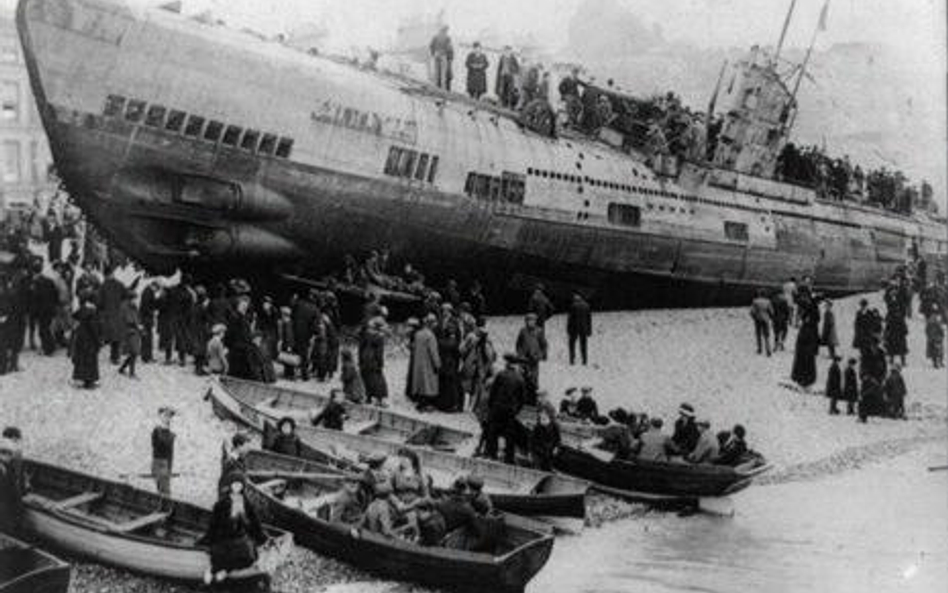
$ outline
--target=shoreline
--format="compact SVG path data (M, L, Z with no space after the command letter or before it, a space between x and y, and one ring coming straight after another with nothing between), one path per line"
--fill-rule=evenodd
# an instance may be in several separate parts
M541 387L548 390L556 404L567 386L590 384L603 413L618 405L663 416L668 427L680 402L688 401L711 420L714 431L740 422L748 428L750 446L764 454L776 467L757 482L770 485L819 480L842 474L864 472L886 460L897 459L930 443L948 443L946 400L948 373L924 365L924 334L918 316L909 321L909 364L904 373L909 390L907 401L908 421L872 418L868 424L858 424L853 417L827 415L828 399L817 395L805 395L779 386L789 374L795 331L788 338L788 351L769 358L754 355L753 328L745 308L596 313L590 350L593 367L569 367L567 360L563 315L546 323L551 356L541 369ZM100 358L102 385L92 392L70 386L71 365L62 351L50 359L26 351L21 362L24 371L0 377L1 424L16 424L23 430L25 454L106 477L145 472L150 461L150 433L158 406L171 405L180 410L172 429L178 434L175 470L185 475L172 484L173 496L207 506L212 504L219 467L216 452L221 441L238 429L216 419L204 397L207 379L195 376L192 369L160 364L141 365L139 381L119 376L103 354ZM298 548L274 579L277 589L287 592L319 590L324 585L372 579L366 573ZM73 590L178 591L187 589L79 562ZM652 514L643 507L596 495L590 498L591 526L574 540L596 539L597 527ZM393 407L405 413L417 414L402 395L407 359L406 349L396 342L387 349L386 370ZM489 318L488 326L498 353L509 349L521 324L518 317ZM859 296L835 302L841 344L851 342L851 318ZM451 426L475 427L473 416L435 413L425 417ZM292 388L324 392L338 384L280 382ZM816 388L822 389L828 359L821 354ZM134 484L151 489L153 483L141 479ZM739 515L743 493L734 497Z

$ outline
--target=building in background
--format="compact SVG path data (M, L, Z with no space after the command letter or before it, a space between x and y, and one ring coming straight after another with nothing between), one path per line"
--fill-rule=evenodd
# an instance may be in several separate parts
M47 139L33 100L13 15L3 10L0 14L0 213L0 218L4 218L7 211L29 208L37 200L43 207L55 193L58 183L52 171L52 160Z

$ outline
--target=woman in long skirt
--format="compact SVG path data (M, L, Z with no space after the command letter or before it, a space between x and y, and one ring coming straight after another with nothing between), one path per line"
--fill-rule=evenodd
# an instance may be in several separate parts
M74 332L72 348L73 380L79 382L83 388L92 389L100 379L98 358L101 345L101 332L98 313L96 308L91 299L84 298L75 316L77 324Z
M803 388L807 389L815 383L817 378L816 359L819 348L819 308L813 300L807 300L799 304L801 324L797 337L791 377L794 382Z

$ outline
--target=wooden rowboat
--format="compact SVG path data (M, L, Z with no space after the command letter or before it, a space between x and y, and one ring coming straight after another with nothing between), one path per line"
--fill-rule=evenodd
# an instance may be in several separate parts
M223 406L234 420L248 424L253 428L262 431L263 427L259 420L261 416L276 418L291 417L300 425L309 424L310 413L323 407L330 400L327 396L226 377L219 377L212 381L212 391L217 390L213 401L215 406ZM466 452L472 450L476 443L472 433L438 425L392 411L372 406L345 403L349 417L345 424L344 431L394 442L435 448L440 450Z
M497 508L510 513L527 516L562 517L580 519L585 518L585 496L590 485L585 480L527 468L508 465L489 460L465 457L425 447L412 446L425 470L432 478L437 487L448 488L457 476L464 474L477 475L484 480L484 490ZM359 462L359 457L378 452L394 456L405 444L368 436L328 430L301 425L296 430L303 444L304 456L311 460L350 468ZM268 430L273 430L280 417L265 409L258 409L242 404L227 391L235 383L222 381L213 383L208 394L216 414L223 419L235 421L258 431L266 436Z
M619 460L604 452L584 450L568 446L561 446L554 459L554 466L559 471L589 480L594 483L594 488L611 494L630 499L647 501L651 498L657 501L663 498L697 502L700 497L721 497L738 492L748 487L756 476L771 469L762 458L735 467L706 464L692 464L679 461L663 462L636 460Z
M24 469L30 478L30 490L24 497L25 514L22 530L32 539L73 556L142 574L183 582L201 582L210 564L209 552L198 541L206 531L212 514L208 510L179 501L163 502L160 496L122 483L110 481L36 461L24 460ZM287 555L292 544L292 536L284 531L266 527L271 542L261 550L257 566L231 573L226 583L239 584L243 591L268 590L270 573Z
M52 555L26 543L0 533L0 593L67 593L70 584L71 570L69 565Z
M339 489L341 480L332 478L331 468L314 462L262 452L252 452L245 458L249 477L248 497L259 511L263 520L290 530L298 543L324 555L338 559L385 578L418 583L427 586L458 591L487 591L505 593L519 593L546 563L552 550L553 538L550 534L528 528L515 518L502 515L493 520L502 523L502 535L490 551L469 551L462 543L467 539L463 533L448 534L440 547L426 547L404 540L367 532L334 519L332 509L321 497Z

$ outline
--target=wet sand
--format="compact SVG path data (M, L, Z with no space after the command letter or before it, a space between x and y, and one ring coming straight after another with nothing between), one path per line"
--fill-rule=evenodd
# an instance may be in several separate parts
M792 564L802 577L781 588L786 568L764 553L756 574L737 571L716 590L759 588L786 590L814 589L809 579L826 570L820 563L807 564L833 541L838 546L861 545L859 531L845 527L835 541L832 529L823 534L817 521L794 548L777 541L740 539L741 525L764 532L789 526L772 522L772 514L794 521L840 514L850 525L872 530L879 520L842 498L832 514L813 502L836 480L857 479L856 491L868 491L886 501L912 499L914 490L895 480L867 478L873 489L858 481L882 467L908 468L917 451L945 448L947 374L923 361L924 336L921 318L910 320L909 365L906 370L908 421L873 419L865 426L848 417L827 415L828 400L781 387L789 375L795 331L788 337L788 351L769 358L754 355L753 327L745 309L730 309L607 313L595 315L590 367L570 367L567 360L564 316L555 317L546 324L551 357L541 370L541 383L557 400L568 385L592 385L603 411L618 405L672 419L680 402L688 401L718 429L740 422L748 428L750 444L775 464L775 470L758 485L736 497L737 516L731 523L712 522L706 517L657 516L657 522L682 522L684 534L657 540L652 556L639 557L643 567L663 558L670 575L688 568L690 530L708 530L707 542L724 537L732 554L761 545ZM150 433L159 404L178 407L176 469L184 475L172 484L176 496L210 506L218 473L218 444L237 429L216 419L203 398L207 383L186 368L142 364L138 381L120 377L102 352L102 387L94 392L75 389L69 383L71 367L62 353L50 359L27 353L23 359L24 372L0 377L1 424L17 424L25 430L27 454L108 477L147 471L150 460ZM642 570L628 570L626 556L612 553L642 542L623 539L625 533L647 528L653 516L642 509L598 498L592 513L600 518L627 517L558 541L551 562L527 590L577 590L551 586L570 582L569 576L586 574L588 590L690 590L697 585L657 576L651 582ZM356 581L363 583L349 590L363 590L371 576L298 548L289 564L277 573L275 585L281 591L313 591L330 584ZM176 591L185 589L86 564L78 565L74 591ZM401 395L408 355L402 344L393 343L385 364L395 408L412 411ZM499 352L512 347L521 319L492 318L489 327ZM841 343L848 346L857 297L838 302L836 309ZM887 540L907 550L918 548L913 526L888 530ZM847 572L873 570L872 555L854 555ZM451 424L473 426L473 417L437 415L433 417ZM594 575L576 570L589 559L601 560ZM821 390L829 360L821 356L817 388ZM940 508L924 507L941 521L948 513L943 503ZM324 391L333 385L312 383L295 387ZM945 566L948 558L942 549L933 552ZM392 585L377 583L367 590L390 589Z

